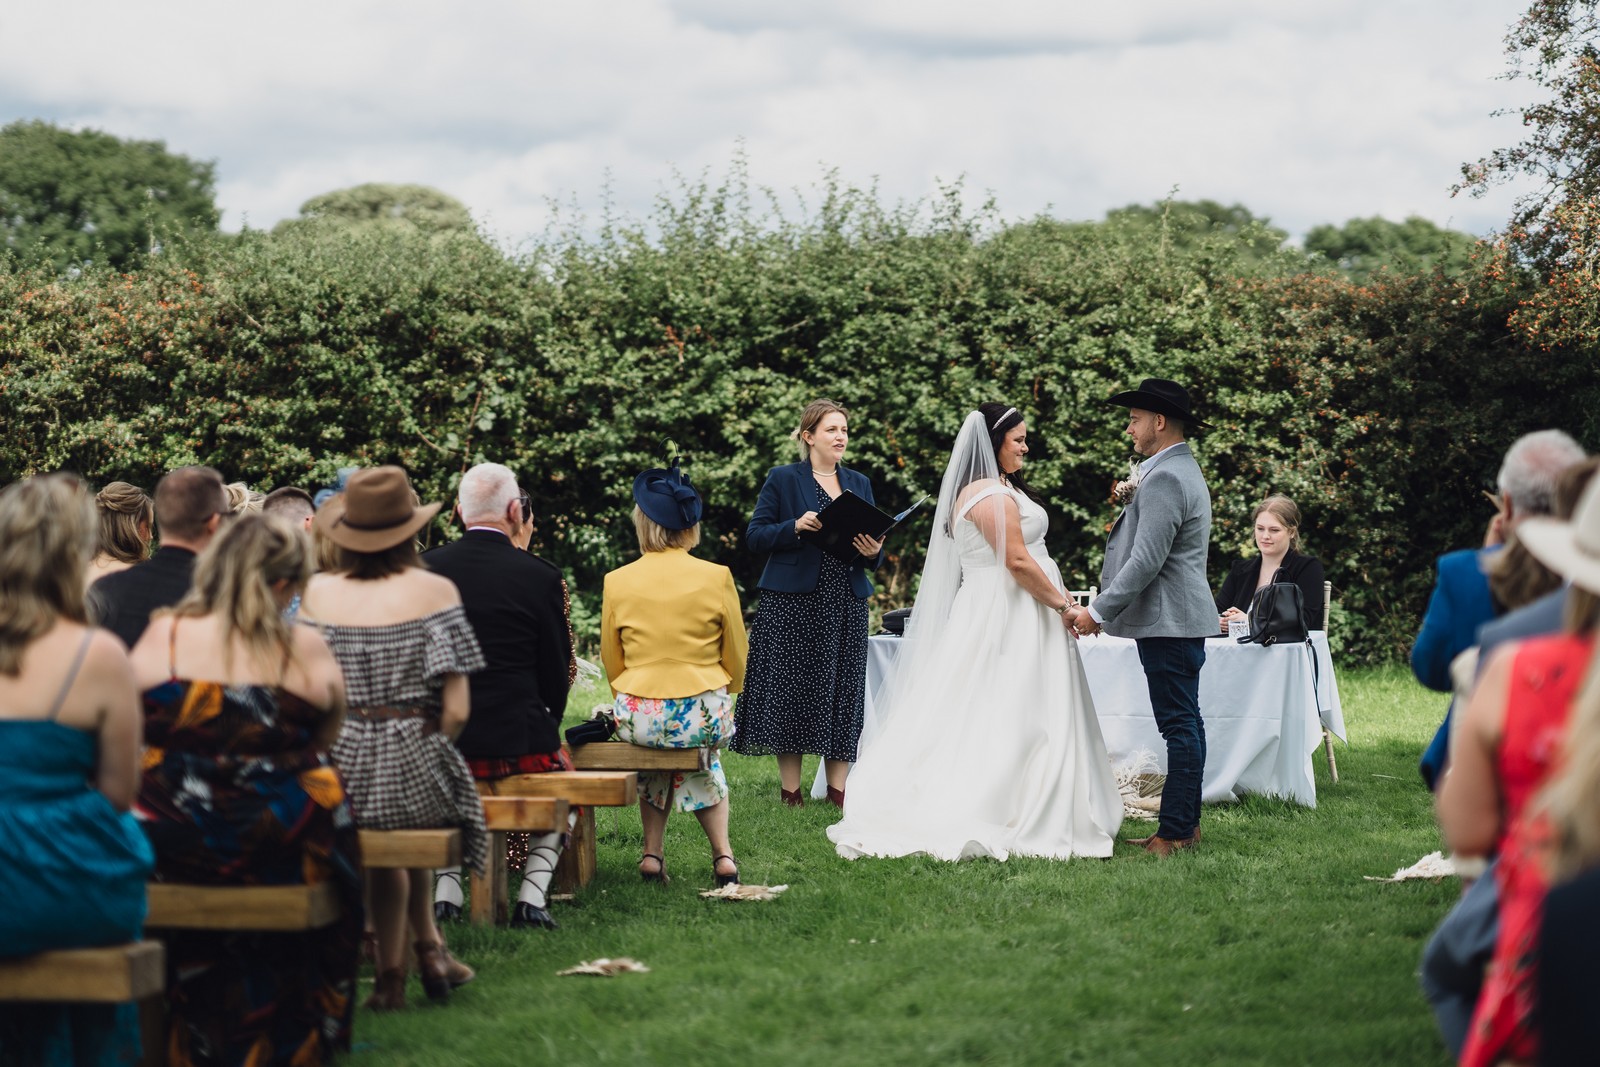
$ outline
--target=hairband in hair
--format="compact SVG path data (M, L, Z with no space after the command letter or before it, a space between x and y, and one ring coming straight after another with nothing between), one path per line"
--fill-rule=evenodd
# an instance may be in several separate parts
M998 428L1007 418L1016 413L1016 409L1012 407L1006 410L991 426L991 431Z

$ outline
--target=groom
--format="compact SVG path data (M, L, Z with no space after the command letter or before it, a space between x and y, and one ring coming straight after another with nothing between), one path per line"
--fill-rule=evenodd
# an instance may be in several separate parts
M1164 858L1176 850L1196 847L1200 839L1199 822L1206 744L1198 697L1199 674L1205 659L1204 639L1217 631L1217 610L1205 576L1212 509L1208 488L1185 438L1191 429L1207 425L1193 414L1187 391L1172 381L1150 378L1136 390L1116 394L1107 402L1130 408L1127 430L1138 454L1147 457L1139 467L1132 494L1110 532L1100 580L1101 591L1089 607L1077 611L1071 623L1081 636L1105 632L1135 638L1157 726L1167 744L1167 773L1156 835L1128 842Z

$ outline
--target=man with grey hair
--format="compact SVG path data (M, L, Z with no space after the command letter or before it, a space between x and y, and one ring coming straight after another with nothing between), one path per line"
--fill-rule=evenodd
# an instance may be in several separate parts
M470 676L471 716L457 743L475 778L488 782L513 775L573 769L561 745L559 728L575 672L566 585L558 568L526 551L532 532L532 503L508 467L484 462L465 472L458 488L457 509L467 529L462 539L427 552L423 558L429 568L453 581L460 591L464 610L487 660L486 668ZM511 919L512 926L556 928L547 908L547 892L566 835L554 833L541 835L512 835L514 851L526 846L526 863L514 854L512 867L522 867L521 887ZM440 919L458 918L463 897L459 867L439 871L435 882L435 913Z
M1499 550L1515 526L1529 516L1552 513L1556 480L1563 470L1586 459L1583 449L1565 432L1547 429L1519 437L1506 452L1497 479L1500 507L1490 525L1483 548L1454 551L1439 558L1437 579L1410 658L1414 674L1423 685L1441 692L1451 692L1450 662L1459 654L1476 643L1478 627L1500 614L1491 594L1484 563L1489 555ZM1449 713L1422 757L1420 771L1432 790L1448 758Z

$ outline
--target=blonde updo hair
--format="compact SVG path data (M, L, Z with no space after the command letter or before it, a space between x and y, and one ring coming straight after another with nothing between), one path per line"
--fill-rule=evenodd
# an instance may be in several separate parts
M279 515L244 513L223 527L196 560L192 590L167 613L180 617L218 616L226 650L237 635L262 666L276 666L292 647L292 632L271 586L285 580L294 591L303 590L311 574L311 552L309 540L302 529Z
M633 521L641 553L659 552L672 548L692 548L699 544L701 536L701 524L697 523L687 529L679 530L667 529L648 517L636 504L633 509Z
M68 473L32 477L0 490L0 674L14 677L19 673L25 648L49 631L60 617L86 625L85 575L98 541L98 522L95 506L83 482Z
M236 516L248 513L261 512L265 496L251 490L245 482L226 483L225 488L230 513Z
M810 461L810 447L803 438L803 434L814 432L818 424L828 415L835 412L849 418L849 413L843 406L827 398L818 398L807 405L801 414L798 426L790 435L798 444L801 461Z
M99 553L123 563L136 564L148 558L150 551L148 536L154 522L154 503L142 489L123 481L113 481L104 486L94 498L99 516Z
M1261 501L1252 514L1251 520L1252 526L1263 512L1270 513L1281 522L1289 531L1289 550L1300 551L1300 542L1299 531L1301 523L1301 512L1291 498L1281 494L1273 494Z

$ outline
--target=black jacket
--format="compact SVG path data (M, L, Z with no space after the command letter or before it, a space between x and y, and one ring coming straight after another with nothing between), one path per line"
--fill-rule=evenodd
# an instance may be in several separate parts
M1300 587L1305 608L1307 629L1323 630L1324 568L1318 559L1289 550L1274 580L1280 582L1293 582ZM1219 613L1230 607L1248 610L1260 578L1262 558L1258 553L1235 563L1216 598Z
M98 579L90 587L88 597L91 618L99 625L113 632L131 649L145 630L153 610L175 604L185 596L191 587L196 554L188 549L163 545L146 561Z
M516 548L503 533L482 529L469 531L459 540L424 553L423 562L432 570L450 579L460 590L466 614L487 659L486 669L470 675L470 718L457 743L463 755L472 758L505 758L553 752L561 747L559 728L570 688L572 653L565 585L560 571L548 562Z

